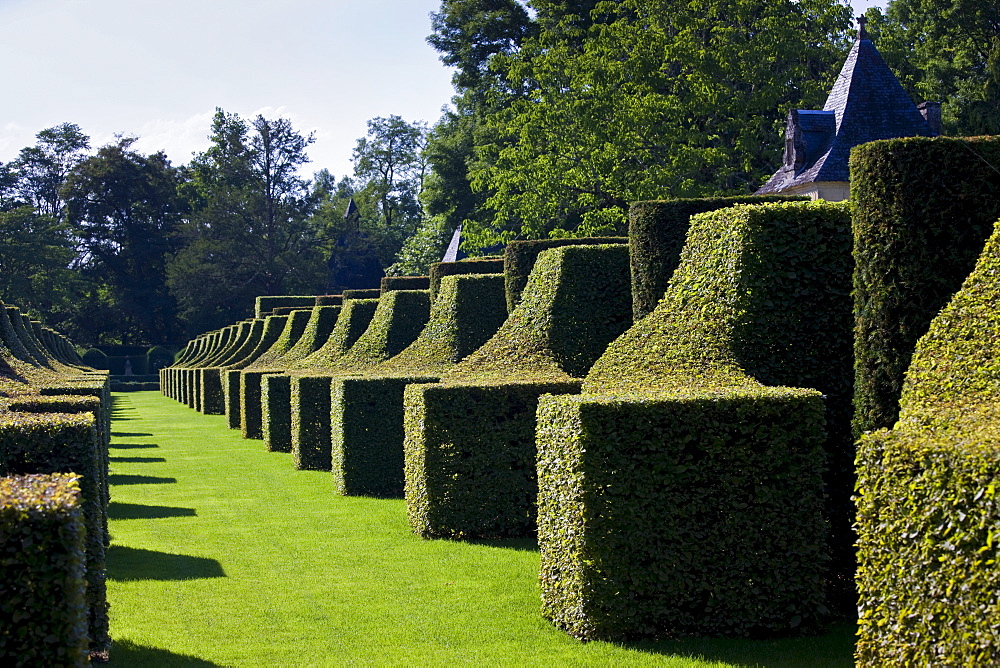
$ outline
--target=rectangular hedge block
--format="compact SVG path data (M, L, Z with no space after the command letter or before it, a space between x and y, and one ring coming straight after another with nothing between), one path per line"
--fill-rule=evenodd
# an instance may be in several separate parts
M290 392L291 449L295 468L302 470L312 470L331 471L331 455L330 396L331 376L325 376L299 376L291 377Z
M405 416L405 495L410 526L422 537L497 537L530 535L535 531L537 483L535 459L535 415L538 398L544 394L567 394L580 392L581 381L561 382L522 382L488 385L454 384L409 385L404 392Z
M538 410L538 533L541 558L540 580L544 616L572 635L584 639L620 640L633 637L683 634L736 636L775 635L818 627L827 613L824 604L825 573L828 559L823 509L824 411L822 397L815 391L768 388L686 396L618 399L591 395L541 398Z
M273 452L292 452L291 436L290 375L277 374L263 377L261 391L262 429L262 436L267 450Z
M220 374L223 400L223 411L226 416L227 422L227 426L231 429L241 429L242 421L242 417L240 397L240 370L222 370Z
M205 368L196 370L198 400L194 407L201 412L208 415L218 415L224 412L221 370L217 368Z
M280 372L280 370L264 370L260 371L238 371L239 389L238 395L240 404L241 424L241 431L243 438L252 439L263 439L262 422L261 388L264 377Z
M71 474L33 475L0 478L0 627L0 662L6 665L87 666L88 630L87 623L85 529L77 477Z
M406 378L334 378L331 383L331 437L332 471L337 492L343 495L390 497L402 497L404 488L403 425L403 393L407 385L414 383L431 383L440 380L435 376L417 376Z

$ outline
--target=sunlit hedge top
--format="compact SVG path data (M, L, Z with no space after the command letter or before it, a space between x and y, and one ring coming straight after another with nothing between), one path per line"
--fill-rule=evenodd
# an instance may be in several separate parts
M685 248L666 295L655 310L608 347L585 380L583 391L606 394L690 390L710 391L761 384L818 388L848 395L850 380L851 321L850 292L851 259L850 216L847 206L822 202L800 202L783 204L743 205L693 216Z
M413 342L427 323L430 311L429 290L394 290L383 294L378 301L378 306L367 329L348 351L333 364L337 371L348 371L357 372L366 370L397 355Z
M334 327L326 341L318 350L306 357L290 365L290 369L298 370L330 368L339 358L345 354L367 329L378 305L379 299L345 299Z
M335 325L341 309L341 305L332 305L330 306L315 306L309 313L308 321L302 334L291 348L285 354L275 361L276 366L289 366L307 357L321 348L328 339Z

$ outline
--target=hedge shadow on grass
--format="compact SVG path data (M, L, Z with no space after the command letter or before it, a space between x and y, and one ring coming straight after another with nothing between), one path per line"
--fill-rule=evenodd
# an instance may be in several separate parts
M152 484L167 484L176 483L178 479L171 477L162 477L126 474L112 474L108 476L108 481L110 485Z
M215 667L221 665L192 656L173 653L168 650L140 645L127 640L115 640L112 644L109 665L133 666L172 666L179 665L186 666Z
M109 505L108 513L109 519L115 520L134 519L158 519L176 517L193 517L197 515L196 510L191 508L123 503L112 501Z
M107 565L108 579L116 581L145 580L171 581L227 577L220 562L214 559L196 556L175 554L116 545L112 545L107 551Z

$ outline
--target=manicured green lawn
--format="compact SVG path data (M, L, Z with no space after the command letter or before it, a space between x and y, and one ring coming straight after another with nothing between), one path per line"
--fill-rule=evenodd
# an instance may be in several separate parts
M330 474L293 470L290 455L266 452L261 441L243 440L237 431L226 429L223 416L204 416L154 392L115 394L112 451L111 547L108 560L113 646L111 663L124 666L189 664L200 665L481 665L852 666L853 627L844 626L823 637L774 641L694 640L623 645L578 642L554 628L540 616L537 583L538 551L531 541L479 543L422 540L409 532L402 500L335 497Z

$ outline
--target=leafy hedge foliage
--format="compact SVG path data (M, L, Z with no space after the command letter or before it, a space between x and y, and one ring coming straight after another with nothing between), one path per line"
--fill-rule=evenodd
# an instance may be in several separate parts
M289 365L290 370L312 370L329 368L347 352L364 333L370 324L379 303L378 299L345 300L332 331L321 347L308 356Z
M855 433L893 426L898 416L900 391L916 342L972 270L995 221L1000 215L1000 138L935 138L889 139L853 148L850 160L856 263L854 282L856 330Z
M338 306L342 305L343 299L342 295L319 295L315 297L315 306Z
M856 658L859 665L997 665L1000 661L1000 630L994 621L1000 613L1000 496L996 487L1000 476L1000 351L1000 225L998 221L973 272L919 340L903 387L900 417L892 431L881 430L864 436L859 443L857 487L860 627Z
M79 476L82 509L86 531L85 539L88 622L88 633L92 650L106 650L110 642L108 634L108 609L105 578L105 552L107 536L107 452L106 427L92 414L18 413L0 413L0 476L19 476L32 474L73 473Z
M445 276L454 275L483 274L495 274L504 272L504 262L502 258L469 258L454 262L442 262L432 264L429 269L429 285L431 301L435 302L441 287L442 280Z
M523 535L534 530L536 475L534 465L535 406L540 395L548 392L569 393L579 391L581 377L609 342L625 330L631 321L627 246L621 245L571 245L552 249L539 255L522 300L496 334L483 346L442 376L442 384L410 385L405 395L405 491L411 527L424 537Z
M330 306L314 306L304 331L298 340L286 354L275 361L275 366L287 366L304 359L321 348L330 336L336 324L341 308L338 304Z
M442 373L487 341L502 324L506 316L503 275L450 275L444 277L438 298L434 301L427 324L414 342L398 355L375 367L362 378L333 378L331 384L331 427L332 469L337 490L344 495L402 496L404 487L403 462L403 390L407 384L438 381Z
M371 299L378 299L382 294L380 289L376 288L372 289L359 289L343 290L342 299L346 300L350 299L354 300Z
M73 474L37 475L0 477L0 627L0 661L7 665L87 666L88 638L85 567L85 529L77 479Z
M387 276L381 278L380 285L380 291L383 293L393 290L428 290L430 287L430 276Z
M396 290L384 294L378 301L378 305L367 329L348 350L327 367L324 379L312 372L307 376L292 379L290 396L292 429L291 436L293 458L297 468L331 470L330 376L361 373L396 355L412 343L427 322L429 315L429 293L425 290Z
M747 196L743 197L728 197L643 201L631 203L629 214L629 242L632 282L633 316L636 321L651 313L665 293L670 279L679 262L681 251L685 242L691 216L697 214L742 204L809 200L805 197Z
M261 318L272 314L275 308L284 307L310 308L315 305L316 296L258 296L255 302L255 318Z
M578 638L614 640L666 633L709 635L777 635L793 630L816 630L825 615L824 585L827 557L822 512L823 402L817 392L770 388L742 389L712 396L699 392L641 399L582 396L542 397L538 410L539 534L543 615Z
M529 277L539 254L545 250L568 245L595 245L621 243L627 243L627 238L621 237L591 237L587 238L572 238L537 240L518 240L510 242L505 249L503 270L506 283L506 295L508 312L512 313L519 302L528 283Z
M826 589L846 588L853 564L850 552L850 385L851 381L850 220L847 207L818 201L733 207L693 216L685 247L667 293L656 309L608 347L585 380L579 397L543 397L539 403L539 543L542 556L544 614L572 634L585 638L616 638L677 633L744 635L816 628L823 620ZM826 578L827 521L834 522L839 549L834 579ZM647 518L666 518L655 528ZM824 519L824 493L831 495ZM828 399L825 432L823 394Z
M268 451L277 452L291 452L291 405L290 386L291 376L282 374L273 374L263 377L261 388L261 422L262 438Z

